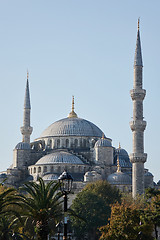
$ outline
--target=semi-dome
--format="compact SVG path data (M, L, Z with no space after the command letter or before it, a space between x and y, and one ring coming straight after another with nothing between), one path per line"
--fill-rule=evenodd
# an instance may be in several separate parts
M95 143L95 147L112 147L111 140L111 139L102 138L100 139Z
M29 143L21 142L19 142L15 147L15 149L20 150L29 150L30 148L30 147Z
M80 159L76 156L67 152L61 151L60 152L56 152L46 155L37 161L36 165L53 164L65 164L63 163L70 164L77 164L81 165L84 164L81 159Z
M116 172L108 176L107 180L110 184L117 185L131 185L131 177L127 174L120 171L118 172Z
M48 127L41 135L40 138L52 137L71 136L78 136L97 137L102 137L103 132L94 124L84 119L76 117L68 117L55 122Z

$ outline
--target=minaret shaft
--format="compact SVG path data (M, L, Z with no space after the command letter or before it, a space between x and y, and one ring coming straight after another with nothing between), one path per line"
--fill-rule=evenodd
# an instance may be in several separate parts
M144 192L144 164L147 158L147 154L144 153L144 131L146 127L146 121L143 120L143 101L145 97L146 93L146 92L143 88L143 68L142 61L141 46L140 42L139 25L139 20L138 23L138 29L136 47L134 65L134 79L133 88L130 92L133 103L133 121L130 122L130 126L133 133L133 152L134 153L130 154L130 159L132 163L132 194L134 198L139 194L143 194Z
M142 89L143 86L141 85L143 84L142 81L143 77L143 73L142 68L144 67L140 66L134 66L134 83L133 87L134 89L138 89L138 88Z

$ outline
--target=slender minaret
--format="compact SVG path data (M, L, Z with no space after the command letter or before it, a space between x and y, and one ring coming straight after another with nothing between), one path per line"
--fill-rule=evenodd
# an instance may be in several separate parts
M133 102L133 121L130 122L130 126L133 133L133 152L134 153L130 154L130 159L132 163L132 194L133 198L135 198L137 194L143 194L144 192L144 162L145 164L147 158L147 154L145 153L144 152L144 131L146 127L146 121L143 120L143 101L145 97L147 91L143 89L142 82L142 72L143 66L142 62L141 45L140 41L139 24L139 18L138 20L138 27L137 38L135 54L134 65L134 81L133 88L130 92L131 97Z
M26 143L30 143L30 136L32 132L33 128L30 125L30 113L31 109L30 102L29 85L28 80L28 71L27 74L27 80L25 93L24 106L23 122L23 126L21 127L21 131L23 138L23 140L22 141Z

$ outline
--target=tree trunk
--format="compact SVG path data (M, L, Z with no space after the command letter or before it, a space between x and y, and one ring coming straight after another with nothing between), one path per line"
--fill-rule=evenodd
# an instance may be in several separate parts
M158 235L157 226L155 223L155 235L156 239L158 239Z

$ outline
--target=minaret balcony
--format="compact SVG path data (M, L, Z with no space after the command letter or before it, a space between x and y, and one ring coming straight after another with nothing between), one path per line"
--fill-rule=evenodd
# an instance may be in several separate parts
M146 127L146 123L147 125L146 121L142 120L135 120L130 122L130 127L132 131L144 131Z
M146 94L146 90L144 89L134 89L130 90L130 93L132 100L144 100Z
M139 163L137 162L145 163L147 159L147 154L145 153L132 153L129 155L131 163Z
M22 135L31 135L32 134L33 128L30 126L24 126L20 128Z

